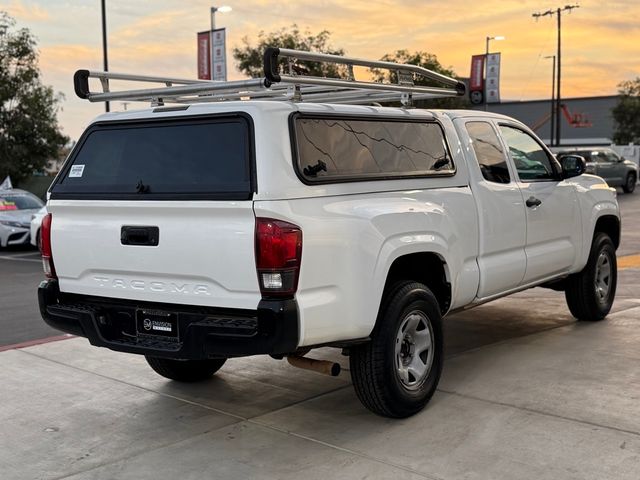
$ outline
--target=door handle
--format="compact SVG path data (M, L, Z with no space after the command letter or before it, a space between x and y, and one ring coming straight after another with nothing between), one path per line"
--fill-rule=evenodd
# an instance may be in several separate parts
M532 196L530 198L525 201L527 207L537 207L541 205L542 203L542 201Z
M159 242L159 227L133 226L122 226L121 231L121 244L124 245L147 246L157 246Z

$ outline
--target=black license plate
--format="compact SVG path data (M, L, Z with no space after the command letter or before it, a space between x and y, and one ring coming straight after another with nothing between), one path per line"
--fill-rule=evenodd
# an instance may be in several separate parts
M148 309L138 309L136 312L136 321L138 334L143 335L150 335L176 339L178 338L178 327L177 314L168 312Z

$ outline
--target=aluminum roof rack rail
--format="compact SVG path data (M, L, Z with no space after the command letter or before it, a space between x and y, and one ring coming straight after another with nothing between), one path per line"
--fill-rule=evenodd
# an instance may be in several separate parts
M453 97L465 95L465 85L458 80L415 65L380 61L373 61L343 56L269 47L264 54L264 77L246 80L220 82L83 70L78 70L74 76L74 89L78 97L94 102L126 100L150 102L154 106L170 103L192 103L255 99L283 101L302 101L322 103L368 104L381 102L398 101L409 107L414 99ZM346 66L347 78L318 77L297 73L303 70L298 65L299 60ZM355 80L353 66L389 71L397 75L398 83ZM111 91L110 80L163 85L150 88ZM100 82L103 91L90 91L89 78L97 78ZM443 85L439 87L416 85L415 80L424 79ZM281 58L287 61L288 73L279 73L279 62Z

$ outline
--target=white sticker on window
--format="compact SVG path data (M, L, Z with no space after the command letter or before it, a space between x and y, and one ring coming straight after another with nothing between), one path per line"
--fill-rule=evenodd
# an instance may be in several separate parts
M75 177L82 177L85 165L84 164L81 164L77 165L72 165L68 177L72 178Z

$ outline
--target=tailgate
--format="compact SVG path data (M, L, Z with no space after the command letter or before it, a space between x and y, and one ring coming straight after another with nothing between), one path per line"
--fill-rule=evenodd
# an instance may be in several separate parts
M93 126L84 134L52 188L49 210L52 214L51 239L54 263L62 292L154 302L237 308L255 309L261 297L257 279L254 248L253 177L253 153L250 120L239 114L194 119L130 122L125 124L111 123Z
M251 202L147 202L51 201L49 209L52 214L52 246L54 262L61 291L72 293L155 302L255 309L260 299L254 255L254 215ZM123 244L123 227L158 227L158 246Z

